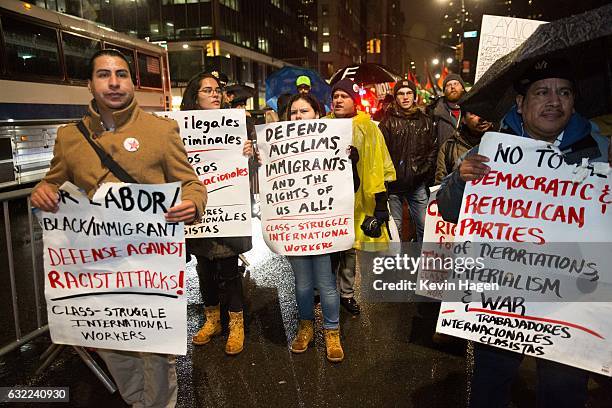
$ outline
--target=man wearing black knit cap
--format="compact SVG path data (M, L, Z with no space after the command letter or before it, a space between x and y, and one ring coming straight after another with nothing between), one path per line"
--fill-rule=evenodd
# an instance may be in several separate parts
M416 86L412 81L402 80L397 82L393 89L394 101L390 104L381 121L379 127L384 137L396 171L397 180L389 184L389 201L391 212L401 236L403 204L406 200L417 232L417 241L422 243L424 230L425 213L429 196L427 182L433 177L437 152L437 145L433 130L432 118L420 110L416 104Z
M332 112L325 118L351 118L353 126L351 157L353 161L353 171L358 177L359 182L355 184L355 211L354 215L355 237L354 248L332 257L333 268L338 270L338 282L342 306L353 315L360 314L360 309L354 297L354 288L356 265L356 249L363 249L364 244L371 243L384 243L389 241L389 235L384 223L389 220L385 182L395 180L395 171L383 137L379 129L366 113L356 109L359 99L359 86L346 77L334 84L332 88ZM375 218L382 227L374 234L361 228L366 218Z
M441 145L457 131L461 122L461 110L457 103L465 92L465 85L461 77L457 74L451 73L443 80L443 88L444 96L435 102L433 108L432 113L434 124L436 138L439 145Z

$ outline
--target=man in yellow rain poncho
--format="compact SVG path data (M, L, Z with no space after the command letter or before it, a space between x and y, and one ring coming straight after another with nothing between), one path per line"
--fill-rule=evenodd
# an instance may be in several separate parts
M352 169L357 171L359 182L355 194L354 221L356 238L354 248L332 257L335 261L333 266L334 270L338 270L338 277L341 303L351 314L356 315L360 313L360 308L354 298L354 288L356 264L356 249L365 249L368 243L389 243L389 235L386 224L389 219L385 182L395 181L396 177L394 167L382 134L375 123L371 121L369 115L356 109L359 98L359 86L346 77L332 86L332 112L325 118L352 118L353 124L352 146L358 151L357 162ZM362 227L366 219L371 220L375 219L377 224L381 224L381 231L367 234Z

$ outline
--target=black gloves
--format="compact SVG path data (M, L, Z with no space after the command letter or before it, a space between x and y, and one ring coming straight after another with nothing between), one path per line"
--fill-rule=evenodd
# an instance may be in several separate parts
M356 165L359 160L359 153L356 147L352 146L349 146L350 151L349 156L348 156L351 161L352 164L353 176L354 192L356 193L358 191L360 184L360 180Z
M351 145L352 146L349 146L350 153L349 154L349 158L353 164L354 166L359 160L359 153L356 147Z
M389 213L387 205L388 195L387 197L387 192L381 192L375 194L376 205L375 207L373 216L378 219L381 223L384 222L389 221Z

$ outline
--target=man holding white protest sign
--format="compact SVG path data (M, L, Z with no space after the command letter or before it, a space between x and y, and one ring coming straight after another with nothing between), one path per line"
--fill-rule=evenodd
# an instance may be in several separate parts
M67 181L74 183L91 198L103 183L123 181L145 184L159 184L177 181L181 183L181 201L167 209L164 220L169 223L192 222L202 214L206 203L206 190L197 178L189 163L179 136L176 122L145 113L136 103L129 65L125 56L114 49L105 49L94 54L90 61L91 76L88 85L93 97L88 112L80 123L62 127L59 131L49 172L35 188L31 197L33 206L48 212L57 212L59 208L58 188ZM177 389L174 356L124 351L98 350L114 377L122 396L127 403L135 406L158 407L175 407Z
M548 145L524 141L526 148L536 149L541 160L531 164L540 167L563 168L563 177L570 180L559 180L558 185L571 185L570 191L584 191L588 186L599 193L596 198L586 195L574 198L574 193L565 193L552 200L557 202L570 195L573 200L584 200L584 208L579 209L558 205L555 211L548 211L555 203L533 206L509 212L513 222L485 224L486 214L493 214L489 201L468 202L476 198L475 194L463 194L468 181L471 186L491 184L489 179L500 179L498 170L485 163L497 163L498 155L508 161L519 160L519 152L515 159L507 157L513 144L500 140L497 153L487 144L492 157L476 154L475 149L471 150L456 170L443 181L437 196L439 209L445 220L457 223L457 235L472 236L476 242L534 242L539 244L565 240L564 233L580 237L575 242L591 242L591 238L579 235L589 231L593 238L606 242L605 230L609 222L605 199L600 209L595 199L601 200L609 189L608 164L583 165L586 160L602 156L597 144L590 134L590 124L574 111L575 90L569 61L545 58L532 62L513 84L517 92L516 105L504 118L505 128L509 133L549 143ZM582 407L586 402L588 373L580 369L546 359L546 347L555 343L545 335L537 337L552 344L515 348L509 344L493 343L504 350L476 343L474 354L475 363L470 407L499 407L508 405L510 387L525 353L544 356L538 359L538 407ZM466 303L466 310L479 313L479 318L490 320L489 315L502 315L508 317L508 322L543 320L548 316L524 316L527 305L516 304L506 312L496 311L493 305L489 311L483 300L483 308L475 310ZM497 205L509 196L517 206L520 192L510 190L522 187L500 181L498 189L503 196L493 202ZM548 322L561 325L564 336L571 336L571 330L595 332L590 329L556 319ZM565 351L567 358L557 351L555 360L576 361L570 354L584 355L576 348ZM571 181L571 172L566 164L583 164L574 170L584 176L578 181ZM530 184L532 179L544 184L544 178L526 174L522 188ZM551 188L540 189L537 198L544 200L555 191ZM445 317L463 311L441 310L438 328ZM568 310L551 305L550 313L571 314ZM588 231L580 231L581 224L588 226ZM546 311L547 305L543 302L538 308ZM599 309L605 309L607 303L600 303ZM588 183L579 184L587 176ZM602 324L594 316L592 322ZM566 342L569 348L577 343ZM602 358L603 371L607 362ZM484 214L482 220L478 220L478 214ZM584 219L580 214L593 217Z

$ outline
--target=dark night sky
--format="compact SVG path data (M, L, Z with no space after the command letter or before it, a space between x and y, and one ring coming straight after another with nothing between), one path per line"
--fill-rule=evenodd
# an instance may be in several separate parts
M439 34L439 24L442 14L442 8L438 0L404 0L402 3L402 8L405 18L404 34L414 37L427 39L431 41L437 42ZM436 53L436 49L435 45L423 41L407 39L406 42L407 48L416 64L417 72L420 76L424 71L424 60L433 58Z

